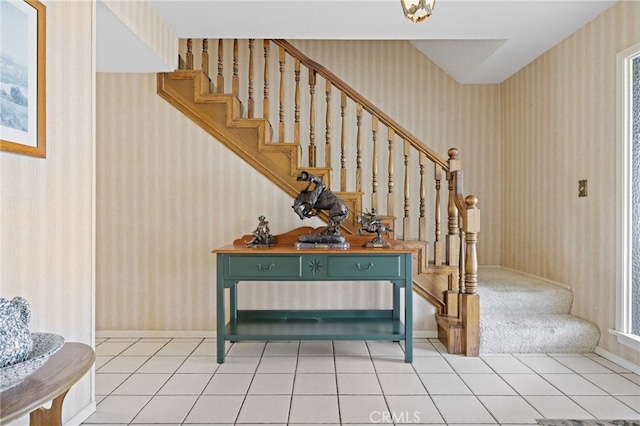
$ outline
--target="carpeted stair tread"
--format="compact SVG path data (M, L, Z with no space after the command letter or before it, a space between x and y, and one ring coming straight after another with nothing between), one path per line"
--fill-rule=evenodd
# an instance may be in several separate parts
M537 314L523 313L519 314L505 313L485 313L481 315L480 328L480 353L577 353L594 352L600 336L599 328L594 324L569 314Z
M480 296L480 313L520 313L524 312L530 313L569 314L573 296L572 292L566 288L537 278L504 268L494 267L480 267L478 274L478 292Z

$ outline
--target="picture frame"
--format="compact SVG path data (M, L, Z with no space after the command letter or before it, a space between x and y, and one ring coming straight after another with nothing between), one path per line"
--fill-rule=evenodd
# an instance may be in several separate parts
M10 1L0 1L0 27L2 42L0 49L0 151L3 151L35 157L46 158L46 6L38 0L12 0Z

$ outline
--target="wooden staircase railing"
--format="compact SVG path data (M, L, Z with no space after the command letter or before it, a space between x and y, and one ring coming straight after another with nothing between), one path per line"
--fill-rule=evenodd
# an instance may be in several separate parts
M175 105L241 156L243 152L254 159L248 161L293 196L296 190L292 179L302 169L317 171L328 184L338 182L339 195L346 200L353 217L362 213L362 206L375 210L395 231L395 238L415 242L417 250L414 290L438 309L437 320L440 338L451 353L479 354L479 299L477 293L477 241L480 228L480 212L476 196L464 196L462 166L458 150L452 147L444 159L328 69L315 62L285 40L218 40L216 57L209 57L209 39L201 40L202 51L193 52L193 39L182 41L181 64L186 71L159 75L159 94ZM253 126L263 129L256 133L255 148L241 146L232 128ZM211 124L201 124L206 114L221 118L222 110L211 110L213 103L225 101L234 104L225 108L226 130ZM267 151L286 155L290 164L285 168L271 167L262 171L258 163L272 161ZM192 100L180 99L180 91L172 86L176 82L190 79L197 83ZM433 168L433 191L428 191L427 167L430 163ZM192 71L198 58L203 78ZM432 232L432 254L428 253L427 235ZM346 229L353 233L357 228L355 222L345 223ZM402 196L396 197L396 181L402 189ZM433 224L427 224L428 211L433 212ZM261 87L261 103L256 97L256 87ZM208 112L200 111L199 105L208 104ZM396 225L396 212L401 212L402 220ZM277 102L271 102L272 91L277 93ZM448 201L443 203L443 192L448 190ZM447 224L442 223L442 214L447 214ZM256 53L257 45L262 47L262 54ZM217 74L209 76L210 69ZM256 75L263 77L256 82Z

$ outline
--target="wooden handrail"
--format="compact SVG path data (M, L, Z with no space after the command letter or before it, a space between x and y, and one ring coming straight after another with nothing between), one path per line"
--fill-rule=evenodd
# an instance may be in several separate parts
M313 70L324 78L331 81L335 87L339 89L358 104L371 114L378 117L381 122L389 128L393 129L395 133L408 142L417 150L423 153L433 162L441 166L445 171L449 171L449 166L447 160L443 158L430 148L425 145L416 137L390 117L361 95L354 89L329 70L309 58L291 44L285 40L279 39L271 39L276 44L284 48L287 52L309 68Z

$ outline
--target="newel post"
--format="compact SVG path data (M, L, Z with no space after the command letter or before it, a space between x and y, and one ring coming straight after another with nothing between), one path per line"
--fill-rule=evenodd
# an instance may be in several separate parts
M470 356L479 356L479 327L480 321L479 296L477 293L478 269L477 248L478 234L480 231L480 211L477 207L478 199L472 195L465 198L465 215L464 226L466 251L465 260L465 292L462 296L462 319L464 326L465 355Z
M461 160L458 159L459 151L455 147L448 150L449 157L448 162L449 166L448 181L449 196L448 199L448 232L446 240L446 261L448 265L457 266L459 261L460 240L459 239L459 223L458 210L455 201L455 178L456 172L461 170Z

